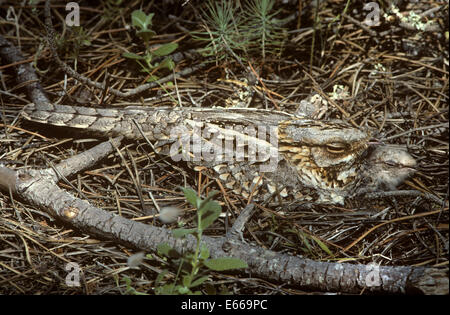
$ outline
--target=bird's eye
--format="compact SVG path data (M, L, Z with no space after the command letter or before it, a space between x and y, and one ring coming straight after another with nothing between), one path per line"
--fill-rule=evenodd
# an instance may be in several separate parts
M344 143L336 142L332 143L330 143L326 144L326 148L328 152L336 154L339 153L344 153L347 147Z
M397 166L397 163L396 163L392 161L388 160L384 162L386 163L385 164L391 167L393 167Z

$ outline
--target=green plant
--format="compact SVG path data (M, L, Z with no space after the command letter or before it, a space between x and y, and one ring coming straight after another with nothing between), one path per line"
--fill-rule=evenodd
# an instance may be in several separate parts
M58 49L62 55L69 56L74 59L74 69L77 70L77 64L80 51L85 46L91 46L90 36L86 30L86 29L81 26L71 26L64 35L55 35L55 41Z
M203 284L208 294L216 294L216 288L207 281L209 278L208 273L210 270L217 271L222 271L249 267L246 263L240 259L229 257L224 257L211 259L209 250L205 244L200 241L204 230L212 224L219 216L221 212L221 207L217 202L212 200L212 197L218 193L215 191L211 192L206 199L202 200L192 189L182 188L186 199L189 203L197 209L197 227L191 229L179 228L172 231L175 238L183 238L189 235L193 235L197 239L196 247L194 252L188 252L182 255L165 243L161 243L157 249L159 255L178 265L176 276L173 283L167 283L163 284L163 278L170 272L164 269L157 277L155 281L155 294L201 294L203 293L197 288ZM123 275L122 279L125 283L126 287L122 294L144 295L148 294L136 290L131 284L131 279ZM115 276L116 286L120 288L118 276ZM149 259L154 258L149 254L145 256ZM226 288L222 288L221 293L226 293Z
M120 16L122 10L121 7L123 0L102 0L103 6L103 11L102 18L105 22L109 22L114 20L118 16Z
M199 51L206 56L216 56L216 60L221 60L231 55L234 57L238 51L243 50L244 52L248 42L244 35L240 34L240 17L235 14L236 10L235 5L232 1L213 1L209 0L206 4L206 9L202 9L202 15L205 20L205 25L203 25L207 32L193 32L192 35L194 39L208 42L206 46Z
M121 290L121 294L126 295L149 295L146 293L138 291L133 287L131 285L131 280L129 277L125 276L122 277L126 285L125 291L123 293ZM117 287L119 287L119 282L118 277L119 276L115 275L115 279Z
M300 229L289 229L284 230L285 233L291 233L297 236L300 242L294 242L293 244L295 248L300 249L306 254L311 255L319 259L321 258L323 254L322 251L328 255L334 258L333 254L326 244L317 237L313 235L309 234L305 232ZM320 252L314 244L314 243L320 248ZM299 248L298 244L302 244Z
M90 38L88 33L86 31L82 26L74 26L72 27L74 38L74 48L75 60L78 57L80 49L84 46L90 46L91 44Z
M281 10L277 10L272 13L275 0L251 0L247 6L245 23L242 24L245 29L247 34L254 34L251 38L251 43L256 43L258 48L262 51L263 58L265 59L267 49L274 48L270 52L274 54L281 51L285 37L285 33L283 28L279 26L281 22L274 18Z
M179 228L172 231L175 238L183 238L188 235L192 235L196 238L197 244L194 252L189 252L182 255L180 254L167 244L163 243L158 246L158 253L170 259L178 264L178 269L174 283L161 285L164 276L167 271L160 274L156 281L157 288L155 290L155 294L201 294L202 292L197 289L200 285L204 284L208 294L216 294L215 288L206 281L209 279L208 270L221 271L248 267L246 263L240 259L229 257L225 257L212 259L208 248L201 240L204 230L212 224L219 216L221 212L221 206L211 198L218 192L212 191L206 199L202 200L192 189L183 188L184 195L189 203L197 209L197 227L189 229Z
M137 36L141 38L145 45L145 52L143 55L127 52L123 53L123 57L135 60L141 67L141 71L148 73L149 77L147 80L149 82L158 80L158 76L153 73L163 68L171 70L175 67L175 65L171 57L167 57L160 62L153 60L156 58L167 56L177 49L178 45L177 43L168 43L160 46L156 49L152 50L150 47L150 39L157 34L151 29L154 12L147 15L142 10L136 10L132 12L132 24L137 30Z
M205 21L204 27L207 32L193 32L192 35L194 39L207 42L206 46L200 50L205 56L215 56L217 61L231 56L239 61L239 62L251 53L261 53L264 59L268 53L272 54L281 51L285 38L284 33L284 29L280 27L280 21L275 19L275 15L279 14L279 10L273 12L275 0L253 0L246 3L244 8L239 12L236 2L227 0L215 1L209 0L206 4L206 9L202 9L202 15Z

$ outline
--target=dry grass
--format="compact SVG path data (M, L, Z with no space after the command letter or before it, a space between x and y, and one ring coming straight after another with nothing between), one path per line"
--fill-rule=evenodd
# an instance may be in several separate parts
M314 9L305 4L302 15L288 24L289 40L282 58L274 56L262 63L261 56L252 56L251 64L266 81L250 106L294 112L299 102L313 92L328 95L336 84L348 87L348 99L330 102L328 117L345 119L358 126L369 126L378 131L376 138L383 142L405 146L419 162L419 172L400 188L431 193L446 202L438 204L420 197L406 196L373 200L351 200L343 207L319 207L280 212L277 208L261 208L248 224L244 235L246 240L277 251L285 251L318 260L333 261L375 262L383 265L448 266L448 33L440 32L421 32L400 27L396 21L371 29L376 34L370 34L348 19L332 21L344 9L345 1L336 1L321 6L316 32L312 32ZM128 276L137 290L151 293L157 275L168 266L159 259L149 260L138 270L129 269L126 264L132 250L79 233L4 193L0 193L0 294L118 294L124 291L124 281L117 283L115 277ZM125 162L116 153L97 166L60 185L79 197L86 198L95 205L133 219L144 217L155 202L160 206L175 205L186 210L182 218L188 227L193 223L194 213L187 205L178 187L188 185L202 191L221 188L216 183L155 154L146 143L129 143L121 149ZM133 1L126 6L107 9L104 4L80 1L83 28L91 45L80 46L75 33L63 26L64 10L60 2L54 0L53 21L58 33L64 35L60 49L60 57L80 73L102 83L107 71L111 87L122 90L143 84L145 77L132 63L120 57L123 51L142 52L143 46L131 31L126 29L132 11L141 7L141 1ZM0 138L0 162L15 169L50 166L99 142L63 130L26 123L19 115L21 108L29 101L21 88L16 85L11 67L2 63L0 67L2 75ZM0 5L0 17L5 17L9 6L13 6L19 22L0 19L1 33L21 49L27 61L34 61L44 87L53 102L63 104L87 103L99 106L100 101L113 106L148 103L158 106L174 106L173 100L158 86L133 99L118 99L77 83L57 67L44 43L43 10L39 5L36 11L30 6L20 7L13 1ZM177 80L177 91L185 107L194 101L203 106L220 106L234 91L224 80L228 68L236 74L235 80L242 80L242 69L238 63L230 61L218 64L212 63L203 70ZM155 17L156 44L180 39L178 52L197 46L176 24L195 31L199 24L189 5L157 6L148 9L144 4L144 12L156 12ZM257 294L302 293L291 288L257 279L244 279L234 275L212 274L216 286L237 294ZM241 197L228 192L219 199L229 216L207 232L211 235L223 235L247 202ZM416 4L400 9L419 13L440 6L439 10L426 18L439 24L448 32L448 6L436 1ZM67 287L64 283L67 273L65 267L68 262L77 262L83 269L80 287ZM365 18L361 7L351 7L347 14L360 22ZM177 63L177 71L204 61L198 58ZM284 5L281 15L287 16L299 7ZM167 19L169 13L179 17L179 22ZM176 90L168 89L172 97L177 99ZM156 220L146 219L148 224L161 224ZM311 60L312 37L316 36ZM167 281L173 280L174 273L168 273Z

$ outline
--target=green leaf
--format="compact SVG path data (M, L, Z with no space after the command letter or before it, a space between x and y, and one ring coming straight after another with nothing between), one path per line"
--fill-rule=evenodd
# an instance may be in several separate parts
M204 201L206 202L210 200L216 195L220 192L216 190L211 190L213 191L210 191L207 197Z
M192 277L191 279L191 275L184 275L182 279L182 284L183 282L184 287L189 288L190 288Z
M125 276L122 277L122 278L124 281L126 285L126 290L128 291L131 286L131 279L129 277Z
M154 55L157 56L164 56L168 55L178 48L178 44L176 43L168 43L159 47L155 50L153 52Z
M216 190L212 190L208 195L208 199L210 199L219 193L220 192Z
M199 207L198 206L199 213L203 213L204 210L209 209L207 208L211 206L211 204L209 204L212 198L217 194L218 194L218 191L214 190L208 194L208 195L206 199L202 200ZM220 205L219 206L220 208Z
M209 226L220 216L221 212L221 206L215 201L209 201L203 206L201 211L199 211L199 215L201 216L199 229L203 231Z
M154 75L150 75L148 79L147 78L147 82L154 82L158 80L159 78L159 77ZM146 72L148 71L143 71Z
M146 53L143 57L144 60L150 68L151 67L153 66L150 64L153 58L153 55L149 54L151 53Z
M200 258L200 259L205 260L209 258L210 254L210 252L208 248L205 244L202 243L201 245Z
M141 38L146 42L148 42L151 38L155 36L157 34L153 31L151 30L142 30L137 32L137 35Z
M157 247L157 251L159 255L163 255L169 258L179 258L180 256L180 254L166 243L160 243Z
M150 295L148 293L137 291L137 290L133 288L133 294L136 295Z
M203 283L210 278L208 276L204 276L202 277L201 277L197 279L191 283L190 288L192 288L202 284Z
M122 294L126 294L143 295L149 295L146 293L137 291L136 289L131 286L131 280L129 277L125 276L122 277L126 285L126 288L124 293Z
M307 236L302 234L302 239L303 243L305 246L307 250L307 252L311 252L313 248L312 247L309 241Z
M175 65L175 64L169 56L168 58L164 59L159 66L160 68L164 68L164 67L170 70L174 69Z
M196 192L190 188L180 188L182 189L186 199L190 204L196 208L197 208L197 199L199 199L197 196Z
M208 267L210 269L216 271L223 271L233 269L248 268L248 267L247 263L240 259L229 257L222 257L224 258L211 259L204 261L204 265Z
M321 249L325 251L329 255L334 257L334 256L330 250L322 241L315 237L311 235L311 238L318 244Z
M202 215L199 227L200 230L203 231L207 228L219 217L221 212L219 211L217 211L207 210L204 215Z
M174 290L179 286L175 286L174 282L169 284L165 284L164 286L155 288L155 294L160 295L168 295L173 294Z
M189 234L191 234L197 231L198 230L194 228L192 229L177 228L179 229L174 229L172 232L174 237L177 238L182 238Z
M221 207L219 203L213 200L210 200L210 197L209 197L201 202L199 212L201 213L206 210L221 210Z
M189 288L180 286L177 286L178 290L179 293L182 294L191 294L191 290L190 292Z
M154 15L154 13L149 13L151 14L147 15L142 11L140 10L136 10L132 12L132 25L141 29L142 30L147 30L148 26L152 26L152 19Z
M140 60L144 59L144 57L133 53L128 52L124 52L122 55L123 57L131 59L135 59Z

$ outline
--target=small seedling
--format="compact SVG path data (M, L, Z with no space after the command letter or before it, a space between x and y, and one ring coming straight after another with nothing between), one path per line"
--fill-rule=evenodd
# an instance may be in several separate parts
M173 51L177 49L178 45L177 43L168 43L160 46L153 50L150 47L150 40L157 34L151 29L154 12L147 15L142 10L136 10L132 12L132 25L137 31L137 36L141 38L145 46L145 51L144 55L140 55L128 52L123 53L123 57L130 59L134 59L141 67L141 71L148 73L149 77L146 81L151 82L160 79L154 73L162 68L166 68L170 70L174 69L175 65L171 57L167 57L160 62L154 60L154 59L170 55Z
M186 188L182 188L186 199L193 207L197 209L197 227L189 229L181 228L173 230L173 235L177 238L183 238L189 235L193 235L197 242L195 252L188 252L183 255L179 253L166 243L161 243L157 249L159 255L165 257L167 261L171 261L178 264L177 274L173 283L167 283L163 284L163 278L170 272L164 269L157 277L155 281L155 294L173 294L177 295L188 294L203 294L198 288L202 284L207 294L217 294L216 288L209 282L208 271L223 271L248 267L247 263L239 259L231 257L211 258L209 250L205 244L201 242L202 234L219 216L221 212L221 206L217 202L211 199L218 193L215 191L211 192L205 200L201 199L192 189ZM126 287L124 294L146 294L139 292L131 286L131 280L127 277L123 277ZM223 288L220 293L225 293L227 288ZM149 255L147 255L148 260L153 258ZM117 285L119 287L118 279L116 279Z
M215 56L217 61L225 58L232 57L238 59L246 60L250 54L261 54L264 60L268 54L277 54L281 52L287 37L284 30L280 25L284 22L275 18L281 10L273 10L275 4L275 0L255 0L244 2L243 7L237 5L236 2L224 0L218 1L208 0L205 5L205 9L202 9L202 16L205 22L203 26L205 30L204 32L192 32L193 39L208 43L199 51L206 56Z
M171 247L165 243L158 245L158 253L174 261L179 263L177 275L174 283L166 284L156 288L156 294L201 294L202 291L195 289L204 284L208 294L216 294L215 290L213 286L207 283L208 277L207 270L222 271L248 267L246 263L240 259L229 257L211 259L209 250L205 244L201 242L202 234L219 216L221 212L221 206L211 198L218 193L215 191L211 192L206 199L202 200L192 189L186 188L182 189L187 200L193 207L197 209L197 227L189 229L181 228L173 230L174 237L179 238L183 238L190 234L196 238L197 242L196 248L194 253L188 253L181 255ZM157 280L158 285L164 277L160 275Z

